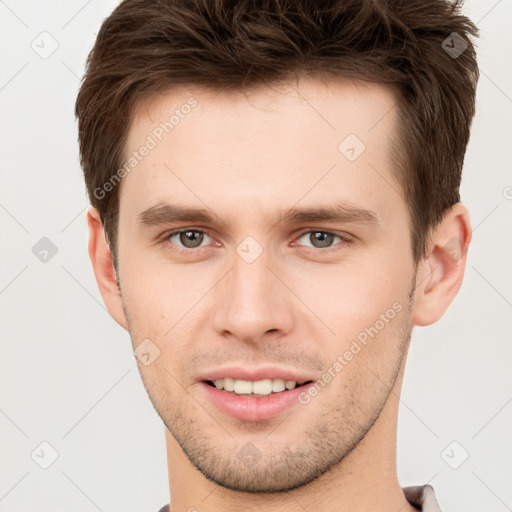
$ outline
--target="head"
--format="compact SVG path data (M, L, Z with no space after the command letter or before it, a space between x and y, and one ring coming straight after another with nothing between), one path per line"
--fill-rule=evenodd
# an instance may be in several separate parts
M458 196L462 167L473 115L478 70L471 38L478 29L448 1L397 1L261 2L124 0L102 26L87 64L87 70L76 104L82 165L92 207L89 213L90 253L101 292L112 316L129 331L134 347L147 342L158 355L148 366L139 361L139 369L154 407L191 462L206 476L223 486L246 491L279 491L303 485L340 463L360 444L381 415L401 375L413 325L427 325L440 319L460 287L470 235L468 215ZM325 384L304 395L289 412L289 418L237 420L217 410L204 394L205 377L228 367L260 368L269 364ZM248 467L233 456L250 443L261 454L258 463ZM455 32L466 47L456 58L446 51L446 41Z

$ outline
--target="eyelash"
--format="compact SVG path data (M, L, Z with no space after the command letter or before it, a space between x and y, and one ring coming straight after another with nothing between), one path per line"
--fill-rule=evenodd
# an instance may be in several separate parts
M330 247L324 248L317 248L306 246L301 246L316 252L329 252L332 250L340 250L335 247L340 245L344 246L348 246L353 242L353 238L346 234L339 233L334 231L330 231L318 229L309 229L302 232L298 235L297 240L301 238L306 234L313 233L320 233L337 236L342 241ZM172 246L171 250L183 254L189 254L192 252L197 252L201 249L205 249L207 247L199 246L196 248L179 248L169 240L174 236L186 232L193 231L193 232L205 234L211 237L208 232L200 229L187 228L172 231L164 234L161 238L162 243L168 243Z

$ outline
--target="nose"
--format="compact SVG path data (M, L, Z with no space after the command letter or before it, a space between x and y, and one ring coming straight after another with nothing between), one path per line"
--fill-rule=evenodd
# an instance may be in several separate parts
M293 323L293 295L283 283L287 281L286 273L279 270L279 266L264 252L257 260L249 263L235 253L232 269L216 287L216 305L214 317L214 327L219 334L225 337L231 336L245 343L256 343L266 339L270 333L285 335L291 331Z

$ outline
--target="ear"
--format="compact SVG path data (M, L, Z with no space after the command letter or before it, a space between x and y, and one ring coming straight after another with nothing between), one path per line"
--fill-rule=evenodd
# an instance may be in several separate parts
M117 276L113 261L113 257L106 239L104 230L98 210L94 207L90 207L87 214L87 221L89 232L89 239L88 250L97 283L105 304L110 314L123 328L127 329L127 324L122 301L120 289L117 283Z
M467 252L471 239L471 229L468 212L465 206L459 202L454 205L444 216L441 222L432 234L426 258L420 261L416 276L415 301L413 312L413 324L419 326L425 326L437 322L443 315L461 287L465 269Z

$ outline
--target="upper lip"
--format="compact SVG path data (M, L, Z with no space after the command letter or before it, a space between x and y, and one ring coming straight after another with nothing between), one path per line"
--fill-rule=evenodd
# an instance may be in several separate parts
M315 379L312 375L296 371L296 370L273 366L268 366L250 369L239 366L231 366L229 367L220 368L205 372L198 380L201 381L213 381L225 378L232 378L237 380L256 381L268 379L277 379L290 380L298 382L306 382Z

